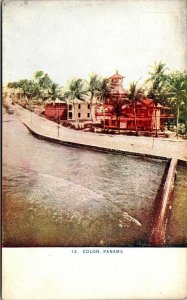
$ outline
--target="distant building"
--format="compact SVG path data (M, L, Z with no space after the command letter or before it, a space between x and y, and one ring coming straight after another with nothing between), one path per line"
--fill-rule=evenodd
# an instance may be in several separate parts
M61 120L65 120L69 121L73 123L77 126L82 122L91 121L95 121L96 117L95 116L96 105L95 101L92 106L87 102L86 102L79 100L75 100L75 102L73 103L69 101L65 102L59 101L52 102L50 103L46 103L45 108L44 115L49 119Z
M3 91L2 95L4 99L5 98L8 97L12 99L12 101L15 101L21 99L22 96L23 98L23 92L18 88L13 88L6 86L4 88L3 86Z
M116 73L109 78L110 87L108 96L103 103L97 103L97 99L94 99L92 106L89 102L89 98L85 101L76 99L72 102L68 101L67 102L57 101L53 103L47 103L45 106L45 116L50 119L61 120L66 120L78 127L83 127L87 123L94 123L92 124L100 123L103 128L114 129L120 129L128 131L146 131L151 132L157 130L163 130L166 122L173 119L174 115L170 114L170 109L164 106L159 103L155 104L154 100L149 98L143 98L132 103L128 97L128 91L123 86L123 82L124 76L120 75L117 70Z
M83 101L79 100L75 100L75 102L74 103L70 102L68 102L67 107L67 120L75 122L80 121L78 122L85 121L91 121L91 120L95 121L95 116L96 102L92 103L92 105L88 102Z
M115 101L120 100L126 102L124 101L128 100L127 95L128 97L128 91L124 89L123 84L123 80L125 77L119 74L117 70L116 69L116 73L110 77L109 78L110 88L110 92L108 97L105 101L106 104L109 104L114 102Z
M172 120L175 116L169 112L170 108L162 106L159 102L156 106L153 99L147 98L143 98L135 102L135 106L128 98L128 92L123 87L123 78L125 78L117 73L109 78L110 82L110 92L104 104L97 104L95 115L96 115L96 120L101 122L104 128L115 129L119 128L124 130L135 131L136 129L140 131L147 131L162 130L164 129L164 125L168 120ZM121 103L118 106L118 116L115 110L115 103Z
M57 102L46 103L45 107L45 111L44 112L45 116L49 119L62 120L67 120L67 103L59 101L60 102L56 101Z

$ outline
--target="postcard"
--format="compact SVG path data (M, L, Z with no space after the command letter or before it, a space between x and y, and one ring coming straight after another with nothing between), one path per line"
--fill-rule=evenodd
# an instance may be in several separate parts
M96 0L38 0L4 0L2 4L3 22L2 151L3 160L2 191L3 299L184 299L187 295L186 275L187 217L187 30L187 0L180 0Z

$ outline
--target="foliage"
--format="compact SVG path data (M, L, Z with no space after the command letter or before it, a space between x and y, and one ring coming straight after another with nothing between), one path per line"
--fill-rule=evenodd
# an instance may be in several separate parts
M118 119L120 117L122 113L122 110L123 102L119 100L117 101L115 101L113 105L113 109L114 113Z
M167 73L168 69L165 63L160 62L156 63L156 61L153 66L151 71L149 71L149 77L146 81L146 83L151 83L151 85L149 89L148 90L148 96L151 98L155 100L155 102L159 102L162 104L164 104L164 102L167 97L167 92L166 88L167 76L166 71Z
M177 137L179 132L179 121L186 125L187 119L187 72L181 72L177 71L168 73L168 69L164 63L159 62L154 64L151 72L149 72L150 77L146 81L147 83L151 82L151 86L149 90L149 96L155 100L156 106L158 102L171 108L172 111L175 115L176 119L177 133Z
M107 98L109 95L110 90L109 79L103 78L105 79L101 79L98 85L98 89L96 93L96 95L100 100L100 101L104 103Z
M136 104L137 100L142 98L144 96L144 92L143 88L139 87L138 86L138 81L134 81L130 83L129 90L129 98L133 104L134 117L135 125L135 130L137 135L138 133L137 125L136 108Z
M41 98L44 101L50 98L54 100L58 98L62 99L62 91L60 86L52 81L48 75L42 71L38 71L34 73L33 78L32 80L24 79L20 80L16 82L9 82L8 85L9 88L16 88L14 89L20 88L23 93L24 97L25 97L29 100L37 98Z
M90 103L95 95L96 97L98 92L99 92L101 85L101 79L98 74L92 73L94 74L91 74L88 81L86 81L87 84L86 89L86 93L90 95Z
M88 81L86 81L86 94L89 95L90 99L89 98L90 108L90 113L91 119L93 119L92 114L92 108L93 98L97 96L101 88L101 85L102 79L99 77L100 76L94 73L93 72L90 76Z
M73 79L68 82L68 86L66 87L64 95L65 99L67 98L71 102L72 102L74 110L74 117L76 121L75 104L78 98L78 100L86 101L84 97L86 92L85 93L84 83L82 79L73 78Z
M173 110L176 116L177 135L178 137L179 122L182 121L183 123L187 122L187 73L185 72L181 72L177 71L177 72L170 73L167 78L167 88L168 94L167 92L168 98L168 102L170 106Z
M39 88L36 83L35 84L32 80L24 79L17 82L17 87L21 89L23 92L24 96L26 96L30 101L30 99L38 96L39 94Z
M74 106L76 99L86 101L86 97L89 97L90 109L90 115L92 119L91 113L92 109L93 98L97 97L103 104L108 97L110 92L109 79L104 79L97 74L93 73L90 76L88 81L75 78L69 81L63 94L62 87L56 83L52 81L48 74L40 70L39 70L34 73L32 80L24 79L8 83L8 87L14 89L14 90L19 89L28 101L34 101L41 99L44 101L48 99L68 99ZM187 72L178 72L180 71L170 72L165 63L161 62L155 62L149 72L149 76L146 81L146 85L148 92L148 96L154 100L155 106L159 103L165 106L168 106L175 115L177 128L177 134L178 134L180 126L187 131ZM145 89L137 84L139 83L134 81L130 83L129 90L129 99L134 105L134 115L136 120L136 107L135 102L145 96ZM113 111L117 118L120 118L123 102L119 99L114 99Z
M62 100L64 99L62 93L62 89L58 84L54 83L52 83L50 89L48 90L48 94L51 99L54 100L58 98L58 99Z
M86 99L84 98L86 91L85 93L84 83L82 79L81 79L74 78L69 81L67 86L65 90L64 97L69 99L70 101L74 103L75 100L77 99L85 101L84 100Z
M132 102L137 101L137 100L142 98L143 96L144 98L144 91L143 87L139 87L138 85L138 81L134 82L136 81L132 81L129 86L129 96L128 96L129 98Z

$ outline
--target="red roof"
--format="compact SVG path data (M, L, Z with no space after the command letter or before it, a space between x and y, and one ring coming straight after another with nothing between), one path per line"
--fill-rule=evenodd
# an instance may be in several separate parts
M125 77L121 75L118 73L118 70L116 70L116 73L110 77L110 79L113 78L117 78L120 79Z
M153 100L154 99L147 98L145 99L140 100L142 103L148 106L154 103Z

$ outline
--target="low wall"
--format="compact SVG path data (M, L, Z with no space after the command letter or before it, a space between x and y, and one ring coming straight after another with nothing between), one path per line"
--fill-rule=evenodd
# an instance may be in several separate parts
M177 159L173 158L169 161L169 165L166 170L166 172L163 177L163 186L162 186L160 191L159 192L159 197L154 201L156 201L155 206L155 213L154 211L155 216L153 226L152 233L151 231L150 244L153 246L164 246L165 242L165 239L167 223L169 215L170 207L171 202L173 193L174 185L176 174L176 169L178 161Z
M144 158L148 158L160 160L168 161L170 160L166 157L153 155L144 153L132 152L128 151L102 147L84 144L66 141L64 140L48 136L43 135L39 133L38 133L32 129L23 121L23 123L31 133L34 136L40 139L49 141L53 143L56 143L61 144L65 146L84 149L88 150L106 153L120 154L127 155L136 156Z

